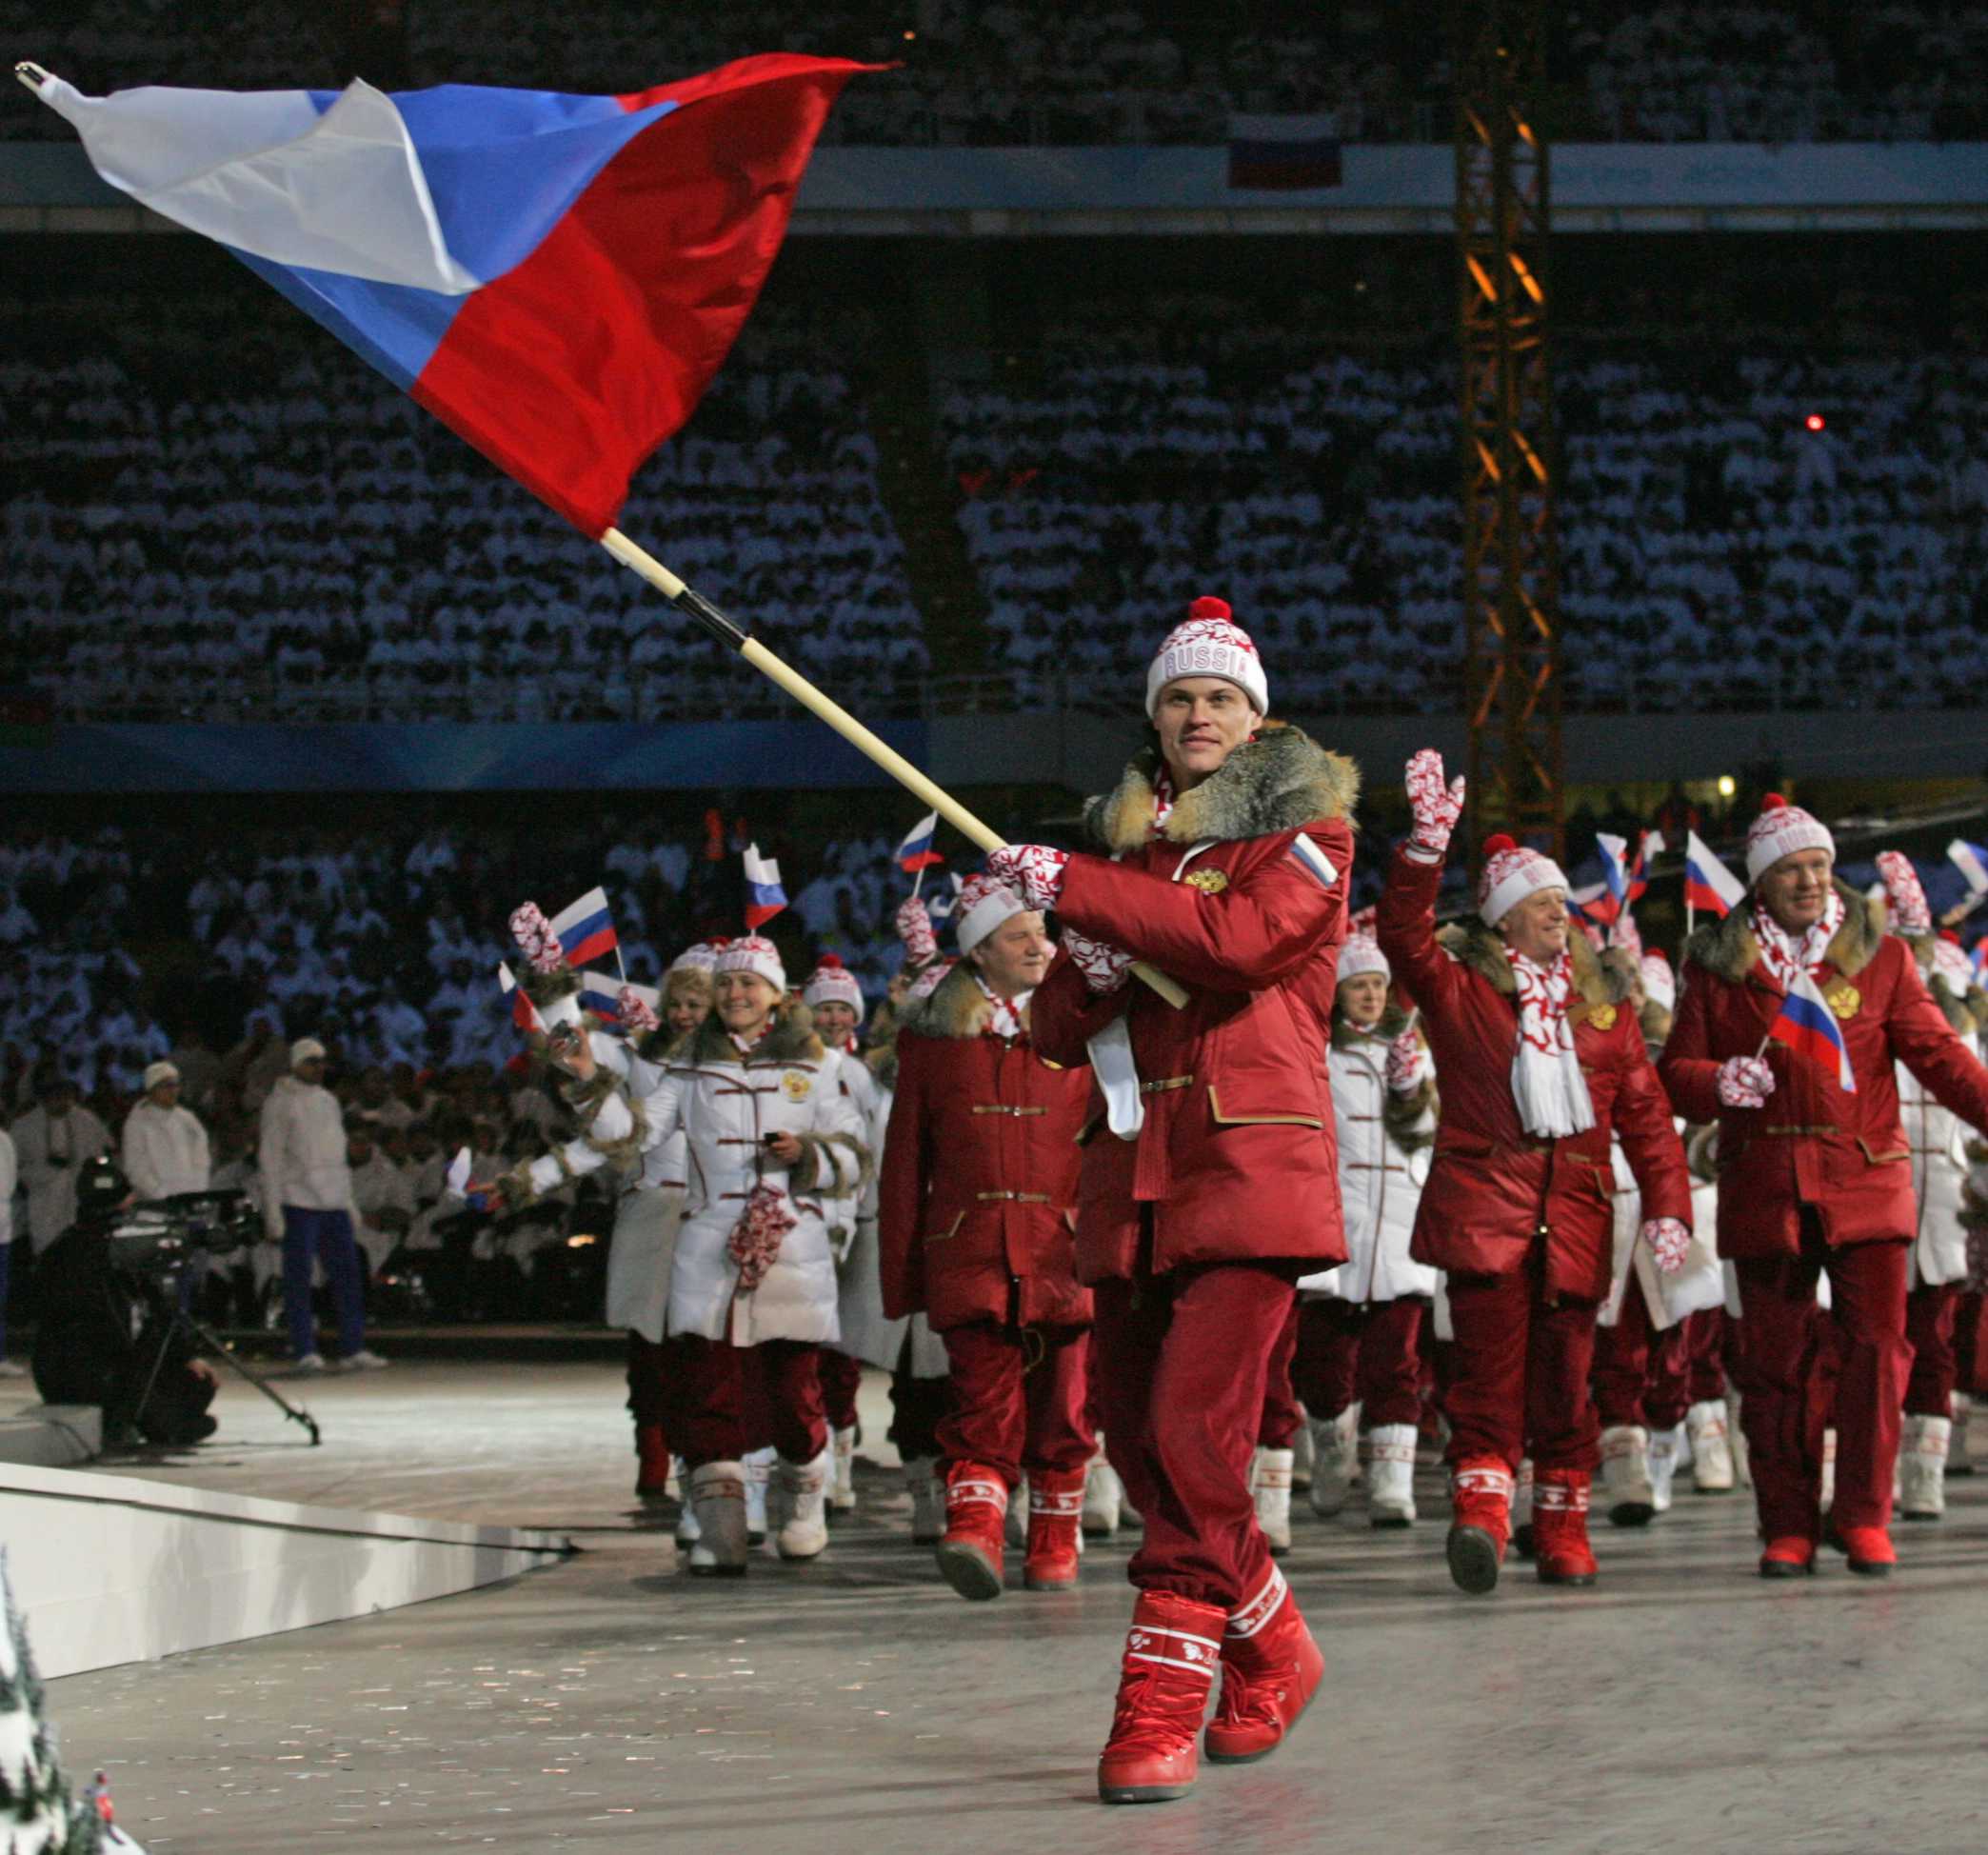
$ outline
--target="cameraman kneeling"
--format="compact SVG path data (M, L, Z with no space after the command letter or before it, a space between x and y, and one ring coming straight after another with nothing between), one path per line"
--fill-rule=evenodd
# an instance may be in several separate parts
M134 1433L149 1443L185 1446L212 1435L217 1422L206 1413L217 1388L215 1374L172 1325L172 1306L153 1282L114 1266L111 1236L135 1196L114 1161L105 1156L89 1161L78 1177L76 1220L36 1262L37 1320L32 1364L36 1387L47 1404L101 1405L106 1444L129 1440Z

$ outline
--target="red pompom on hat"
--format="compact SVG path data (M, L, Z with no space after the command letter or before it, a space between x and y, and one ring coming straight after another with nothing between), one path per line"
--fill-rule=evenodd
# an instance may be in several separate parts
M820 957L803 990L803 1002L810 1007L825 1003L836 1002L845 1004L853 1010L860 1026L865 1014L864 999L858 981L836 953L825 952Z
M1759 811L1748 830L1746 858L1747 875L1750 885L1780 859L1808 849L1822 848L1835 856L1835 842L1827 828L1802 808L1792 805L1781 794L1770 793L1763 797Z
M1769 792L1763 796L1760 808L1763 812L1788 808L1788 802L1782 794Z
M1196 598L1190 606L1189 620L1220 620L1226 621L1232 619L1232 608L1228 602L1219 597L1211 595L1203 595Z
M1486 840L1482 848L1487 862L1490 858L1516 850L1519 847L1515 839L1505 833L1498 833Z
M1957 929L1950 928L1942 928L1938 931L1939 939L1954 946L1964 947L1964 943Z

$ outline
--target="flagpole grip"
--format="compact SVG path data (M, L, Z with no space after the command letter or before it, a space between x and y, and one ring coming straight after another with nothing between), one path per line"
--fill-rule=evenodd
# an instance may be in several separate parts
M603 548L678 605L684 606L720 640L730 644L740 656L817 716L986 853L1005 848L1005 840L818 688L694 593L684 581L615 529L609 529L601 538ZM1185 1006L1188 995L1179 983L1142 961L1133 963L1132 972L1177 1009Z

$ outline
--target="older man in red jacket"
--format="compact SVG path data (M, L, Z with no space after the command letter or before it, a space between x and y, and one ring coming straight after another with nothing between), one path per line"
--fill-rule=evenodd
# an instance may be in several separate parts
M896 1047L900 1062L880 1181L879 1235L885 1314L894 1319L924 1310L948 1348L952 1404L938 1429L945 1486L946 1530L936 1550L939 1568L963 1597L990 1600L1002 1594L1005 1509L1024 1468L1030 1487L1024 1586L1037 1591L1075 1586L1083 1490L1094 1442L1083 1420L1091 1296L1076 1281L1072 1232L1089 1071L1044 1062L1029 1041L1029 1001L1053 954L1042 917L998 878L976 875L961 889L956 929L963 959L928 997L905 1008Z
M1266 722L1268 684L1253 645L1220 600L1199 599L1148 671L1145 708L1157 737L1086 816L1101 853L1073 856L1033 846L994 853L992 866L1024 881L1027 900L1059 910L1065 948L1033 1003L1037 1047L1059 1062L1092 1061L1099 1095L1080 1178L1078 1274L1095 1287L1097 1400L1110 1459L1145 1521L1144 1542L1128 1568L1139 1592L1098 1785L1106 1803L1183 1796L1196 1778L1198 1735L1218 1665L1223 1697L1205 1742L1210 1759L1242 1761L1273 1750L1315 1691L1323 1665L1259 1529L1247 1479L1268 1366L1302 1275L1344 1259L1323 1037L1343 928L1357 770L1293 729ZM1188 988L1183 1009L1126 978L1133 957L1152 962Z
M1420 1007L1443 1087L1443 1112L1410 1247L1415 1260L1443 1269L1455 1338L1448 1398L1454 1518L1446 1549L1455 1583L1475 1595L1495 1589L1507 1540L1513 1477L1528 1445L1536 1466L1537 1567L1542 1583L1588 1585L1598 1572L1585 1529L1591 1479L1599 1461L1599 1426L1588 1389L1598 1309L1610 1286L1613 1243L1611 1130L1619 1134L1642 1195L1644 1237L1661 1268L1680 1268L1688 1249L1692 1200L1684 1154L1633 1009L1610 993L1584 938L1569 932L1566 879L1554 862L1501 836L1487 840L1475 916L1438 937L1434 918L1444 853L1463 802L1462 778L1445 788L1441 755L1424 749L1407 767L1414 830L1397 853L1378 912L1378 941Z
M1815 1289L1820 1271L1829 1272L1839 1359L1833 1404L1838 1444L1833 1527L1854 1571L1884 1576L1897 1560L1889 1535L1892 1481L1911 1355L1906 1336L1907 1247L1918 1227L1909 1144L1901 1128L1896 1064L1963 1121L1988 1131L1988 1072L1968 1051L1922 984L1909 945L1884 933L1876 909L1834 876L1834 838L1811 814L1769 794L1748 835L1749 903L1695 935L1686 949L1681 1002L1660 1068L1678 1110L1692 1121L1719 1121L1719 1249L1739 1276L1744 1424L1765 1549L1759 1567L1765 1578L1812 1572L1819 1538L1823 1430L1831 1419ZM1804 973L1819 991L1842 1036L1856 1088L1842 1087L1839 1071L1772 1038L1787 996Z

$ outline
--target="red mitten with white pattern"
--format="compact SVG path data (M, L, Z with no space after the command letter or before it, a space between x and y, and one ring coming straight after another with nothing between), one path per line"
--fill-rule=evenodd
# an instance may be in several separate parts
M1099 994L1110 993L1123 987L1133 962L1133 956L1106 943L1097 941L1066 928L1062 933L1062 944L1083 974L1090 990Z
M1390 1043L1385 1063L1386 1084L1391 1092L1401 1096L1410 1094L1420 1086L1426 1072L1426 1054L1416 1030L1412 1027Z
M1463 808L1466 782L1461 774L1445 786L1443 762L1440 751L1424 748L1412 756L1406 767L1405 785L1414 819L1408 848L1423 862L1439 862L1445 856L1452 833Z
M1777 1087L1769 1064L1758 1057L1736 1056L1728 1059L1720 1066L1718 1076L1718 1092L1720 1103L1729 1108L1761 1108Z
M988 854L988 869L996 876L1016 886L1030 909L1046 910L1056 907L1070 854L1046 845L1008 846Z
M905 951L906 965L919 967L937 956L938 942L928 910L921 898L913 896L899 906L895 915L895 928Z
M1691 1239L1689 1230L1679 1219L1664 1217L1645 1221L1641 1227L1641 1239L1650 1249L1660 1271L1666 1275L1676 1274L1683 1267L1688 1256Z

